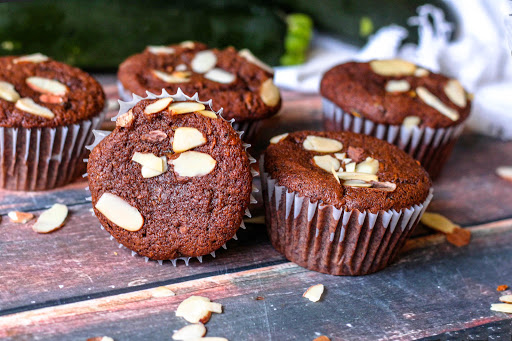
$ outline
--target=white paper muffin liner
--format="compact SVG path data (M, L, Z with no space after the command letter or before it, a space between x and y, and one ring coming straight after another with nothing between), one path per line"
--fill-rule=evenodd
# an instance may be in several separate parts
M400 125L391 125L376 123L363 117L358 117L346 112L338 106L326 98L322 98L324 122L325 129L331 131L350 131L373 136L386 141L397 146L406 152L416 160L420 161L421 165L426 169L432 178L437 177L451 153L456 141L463 131L464 126L464 122L458 124L448 128L438 128L436 129L428 127L423 128L417 127L408 128Z
M90 119L66 126L51 128L16 128L0 127L0 187L9 190L31 191L46 190L65 185L74 179L76 166L81 164L85 151L85 145L92 141L92 131L97 128L103 121L107 111L106 107L101 113Z
M364 275L383 269L391 262L423 215L433 196L432 188L423 203L397 211L395 210L379 211L375 213L368 211L351 210L344 208L339 209L332 205L325 204L321 201L312 202L309 198L280 185L264 171L263 157L260 162L260 168L268 234L273 246L289 260L310 270L336 275Z
M179 88L175 95L170 95L163 88L162 92L159 96L147 91L147 97L143 97L133 94L133 97L127 101L119 100L119 113L111 119L116 122L117 117L125 113L136 105L139 101L146 99L153 99L171 97L175 101L195 101L203 104L208 107L213 111L212 106L212 99L205 101L200 101L198 98L198 92L191 97L186 95ZM110 131L94 130L93 132L94 140L90 145L86 146L87 149L91 151L107 136L111 133ZM205 255L201 256L195 257L180 257L173 259L168 259L173 266L177 266L177 261L182 259L187 267L191 259L196 258L201 264L203 258ZM239 135L241 136L245 133L236 129L233 124L234 119L227 121L221 115L223 110L222 108L216 112L220 118L230 123ZM140 255L135 251L131 250L131 255L141 257L147 262L150 260L155 261L147 257ZM257 202L252 193L250 194L250 204L253 204ZM256 163L255 159L247 153L250 164ZM259 173L254 171L251 166L251 172L253 177L259 175ZM245 216L252 217L248 207L245 212ZM217 249L209 254L215 259ZM127 247L117 242L119 248L129 249ZM239 228L246 229L243 219ZM247 150L250 146L250 144L243 143L244 148ZM163 266L164 260L154 260ZM227 242L220 247L227 250ZM253 184L253 188L252 192L258 192L258 190ZM232 239L234 240L238 240L236 232ZM92 201L92 197L87 197L86 201ZM108 238L111 240L116 240L112 235ZM104 230L104 226L100 225L100 229ZM122 86L118 81L118 87ZM95 215L93 209L91 209L93 215ZM89 186L85 189L89 190ZM86 177L87 173L83 175Z

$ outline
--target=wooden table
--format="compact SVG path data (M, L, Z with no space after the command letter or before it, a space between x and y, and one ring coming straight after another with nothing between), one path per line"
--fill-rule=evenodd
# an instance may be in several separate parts
M327 335L333 340L401 339L458 340L509 340L512 333L512 316L490 311L490 304L498 302L497 285L512 284L512 185L493 174L497 165L512 164L512 143L464 133L442 176L435 184L435 196L429 210L443 214L473 232L469 246L458 248L447 243L442 235L432 234L420 226L395 263L379 273L360 277L337 277L309 271L289 262L271 247L263 225L247 223L247 229L238 231L238 240L228 241L227 248L216 251L216 257L205 256L201 263L195 259L187 266L180 260L175 268L171 262L146 261L113 241L91 213L91 204L87 201L86 180L80 179L66 187L44 192L23 193L0 191L0 213L4 216L0 226L0 338L23 340L39 339L78 340L107 335L117 340L170 340L173 331L187 325L184 319L175 316L175 309L182 300L191 295L203 295L224 305L224 314L215 314L207 325L209 336L222 336L232 340L312 340L320 335ZM261 141L252 150L257 156L271 136L287 131L302 129L321 129L319 96L284 92L284 106L280 114L266 123L261 133ZM13 224L5 215L12 210L29 211L37 214L57 201L66 204L70 210L68 221L62 229L47 235L35 234L30 224ZM327 289L321 301L314 304L301 296L307 287L322 282ZM113 76L100 77L110 99L117 98ZM152 291L159 286L167 286L177 294L173 297L153 298ZM251 209L256 216L262 216L261 204Z

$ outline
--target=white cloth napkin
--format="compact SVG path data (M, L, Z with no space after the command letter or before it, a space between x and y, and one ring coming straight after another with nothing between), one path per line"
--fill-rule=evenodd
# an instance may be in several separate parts
M512 139L512 16L512 1L504 0L445 0L457 13L460 27L455 41L449 42L448 38L453 30L452 24L446 22L443 12L431 5L425 5L418 8L418 15L409 19L409 25L418 26L419 40L418 45L408 44L401 46L402 40L407 36L407 32L403 27L395 26L384 27L374 34L362 49L325 35L315 34L310 55L307 62L301 66L275 68L275 81L278 86L304 92L318 92L320 80L323 73L335 65L351 60L361 61L397 57L405 59L459 80L467 90L475 95L468 126L473 130L481 133L506 139Z

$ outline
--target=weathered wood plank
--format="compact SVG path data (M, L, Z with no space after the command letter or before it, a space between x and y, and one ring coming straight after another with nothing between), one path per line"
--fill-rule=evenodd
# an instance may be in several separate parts
M376 274L359 277L337 277L311 272L290 263L168 285L178 296L152 299L151 289L31 311L0 317L0 337L79 340L98 335L108 335L120 340L169 339L173 330L185 326L186 322L173 313L180 301L191 295L204 295L224 305L224 314L214 315L207 325L209 336L224 336L231 340L311 340L322 333L334 340L378 340L410 340L502 321L512 321L509 315L489 311L490 304L498 301L497 285L512 282L512 267L506 266L512 256L512 225L510 220L506 225L473 227L473 242L465 248L455 248L432 237L416 240L416 247L405 252L399 262ZM301 297L306 287L321 282L327 287L321 302L313 303Z

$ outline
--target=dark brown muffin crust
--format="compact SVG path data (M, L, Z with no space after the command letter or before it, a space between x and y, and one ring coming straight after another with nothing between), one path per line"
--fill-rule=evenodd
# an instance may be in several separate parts
M468 99L465 108L460 108L449 99L443 90L446 83L450 80L448 77L430 72L425 76L383 76L374 72L369 63L348 62L334 67L325 73L322 79L320 92L322 96L334 103L348 113L354 113L377 123L396 125L401 125L406 116L418 116L421 120L420 127L443 128L452 126L464 121L470 114L471 104ZM447 117L421 100L414 90L418 87L424 87L438 98L447 106L459 112L459 119L455 121ZM386 92L385 87L388 80L406 80L410 85L410 91L400 92Z
M225 84L206 79L203 74L191 72L191 62L197 53L209 49L205 44L194 42L192 48L186 45L177 44L168 46L176 51L171 54L154 54L147 49L142 53L131 56L120 65L117 77L125 89L140 96L146 96L146 90L159 95L164 87L170 95L176 93L179 87L186 94L191 96L197 92L201 101L214 99L213 109L217 111L223 108L223 117L227 119L235 119L239 121L257 120L269 117L277 113L281 106L281 100L274 106L266 105L259 94L260 86L267 80L271 79L274 75L241 57L235 49L230 47L223 50L211 49L217 57L217 67L236 75L236 79L231 83ZM169 73L175 72L177 65L186 65L186 71L191 73L189 82L168 83L154 76L153 69Z
M50 109L56 116L50 119L28 113L15 107L15 103L0 98L0 127L20 127L29 128L65 126L89 119L97 115L103 110L105 103L105 95L100 84L91 76L77 68L49 59L45 61L36 63L30 62L13 62L20 57L9 56L0 58L0 81L8 82L14 86L21 98L28 97L36 103ZM27 85L26 79L33 76L42 77L58 81L66 86L69 90L62 97L62 103L45 103L40 100L41 92L36 91Z
M241 223L245 210L248 206L252 183L248 157L238 135L229 123L220 118L214 119L195 113L171 115L167 109L149 117L143 113L145 107L155 100L142 100L132 110L135 120L126 127L118 127L97 146L91 153L88 164L88 175L93 207L103 193L107 192L121 197L140 212L145 220L141 229L135 232L128 231L111 222L95 208L95 212L101 223L116 240L141 255L157 260L172 259L183 256L202 256L216 250L233 237ZM192 149L198 152L207 153L216 160L216 165L212 172L204 176L188 177L180 177L174 170L173 165L169 164L167 171L157 177L145 178L141 177L141 165L131 160L134 152L151 153L157 156L166 155L168 160L176 159L180 154L171 153L174 131L179 127L194 127L203 133L207 140L206 144ZM163 132L168 136L160 141L152 142L146 138L148 133L157 130Z
M425 170L407 154L396 147L386 142L370 136L348 132L324 132L303 131L291 133L278 143L270 145L265 152L264 168L271 178L276 179L278 184L309 198L314 202L320 200L324 203L347 209L368 210L375 213L379 210L398 210L422 203L427 197L431 186L431 182ZM303 149L303 143L308 135L324 137L340 141L343 145L342 152L347 152L349 148L360 160L371 157L379 161L379 170L376 174L381 182L391 182L397 185L393 192L388 192L375 188L363 188L344 186L342 180L339 184L334 176L316 165L313 160L314 155L327 155L327 153L321 153Z

